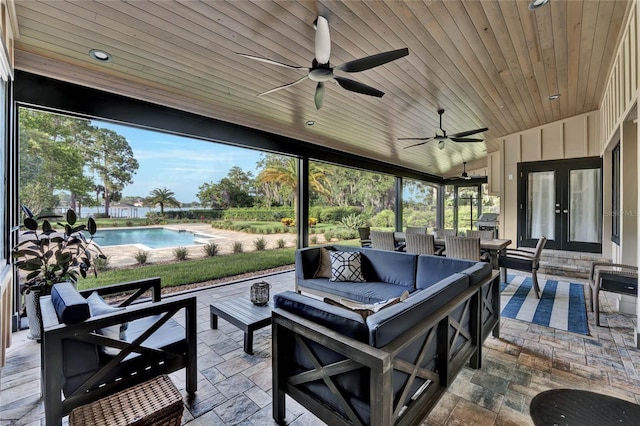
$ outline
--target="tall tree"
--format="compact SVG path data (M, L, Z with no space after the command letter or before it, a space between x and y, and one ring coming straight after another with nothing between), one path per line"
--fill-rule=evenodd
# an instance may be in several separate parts
M265 167L259 174L257 179L261 182L266 183L275 183L292 189L292 202L294 211L297 211L297 196L298 190L297 167L297 162L295 158L268 154L265 163ZM326 172L318 163L309 162L309 184L310 190L320 195L328 197L330 184Z
M148 203L154 206L156 205L160 205L161 213L162 217L164 214L164 205L172 205L180 208L180 203L176 200L174 192L165 187L161 188L157 188L151 191L150 195L147 199Z
M253 206L255 199L255 180L251 172L246 172L237 166L233 166L229 171L226 177L222 178L218 183L211 182L205 183L199 187L198 198L203 205L218 208L247 207Z
M87 121L79 119L20 107L19 113L20 133L20 193L21 202L30 206L34 211L49 210L57 206L57 199L54 195L54 191L59 190L69 191L71 195L71 207L76 209L75 200L88 194L93 186L92 179L86 176L84 169L85 160L84 145L81 141L85 139L91 129Z
M88 151L90 155L89 163L91 168L97 175L104 189L104 212L105 216L109 216L109 208L112 198L112 194L120 193L126 185L131 184L133 176L139 167L139 163L133 156L133 152L125 137L109 129L101 128L95 128L92 139L88 145Z

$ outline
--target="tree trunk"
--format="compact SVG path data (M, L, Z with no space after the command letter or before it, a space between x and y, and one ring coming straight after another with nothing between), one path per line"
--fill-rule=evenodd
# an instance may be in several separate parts
M107 189L105 185L104 193L103 191L104 197L104 211L105 217L109 217L110 198L110 194L108 188Z

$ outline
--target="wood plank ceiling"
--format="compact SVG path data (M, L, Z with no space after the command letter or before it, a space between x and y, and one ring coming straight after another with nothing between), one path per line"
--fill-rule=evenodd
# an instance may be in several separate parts
M463 161L469 161L471 169L485 165L486 153L498 150L498 139L505 135L597 109L622 25L631 2L618 0L554 1L532 12L524 0L444 1L179 1L47 1L15 0L20 36L16 41L16 68L166 105L438 175L457 173ZM383 99L352 93L336 85L328 85L322 109L316 110L313 99L315 83L309 81L259 98L256 94L301 78L305 72L266 64L241 57L233 52L251 54L294 65L310 66L314 55L314 20L319 13L328 19L332 41L331 63L335 65L380 52L407 47L410 55L394 62L347 76L383 91ZM432 137L438 128L438 108L444 108L443 127L449 134L488 126L483 143L447 143L441 151L434 142L405 150L409 142L396 140L401 137ZM99 63L89 57L89 49L102 49L112 54L112 62ZM552 93L561 95L557 101L547 99ZM313 128L304 124L309 120L315 120Z

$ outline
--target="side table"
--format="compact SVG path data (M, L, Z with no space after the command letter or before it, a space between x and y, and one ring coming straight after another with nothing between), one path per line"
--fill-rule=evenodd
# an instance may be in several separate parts
M238 297L215 302L210 305L210 325L212 329L217 329L219 316L240 329L244 332L244 351L248 354L253 355L253 332L259 329L271 324L271 303L264 306L258 306L253 304L248 297Z

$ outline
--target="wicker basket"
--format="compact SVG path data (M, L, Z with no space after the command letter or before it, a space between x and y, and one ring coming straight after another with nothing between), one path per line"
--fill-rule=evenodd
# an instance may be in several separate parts
M69 425L122 426L126 425L145 426L180 426L184 407L181 395L166 374L151 380L88 404L77 408L72 411L69 418Z

